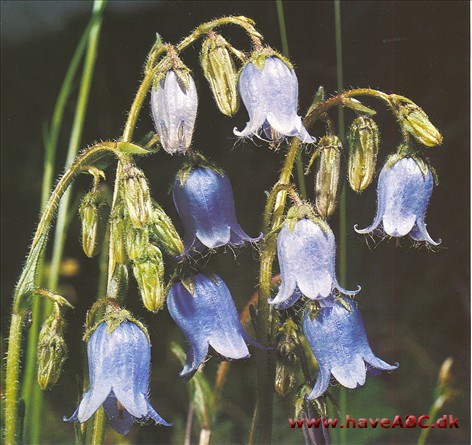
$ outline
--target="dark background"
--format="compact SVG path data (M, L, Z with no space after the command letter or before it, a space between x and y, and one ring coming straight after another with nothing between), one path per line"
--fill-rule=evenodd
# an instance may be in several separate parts
M369 87L405 95L423 107L445 138L442 147L425 150L440 177L440 185L434 189L426 220L432 238L444 240L438 250L414 249L407 239L398 248L392 241L369 243L351 229L356 222L363 227L371 223L375 210L375 185L359 196L348 190L348 288L363 285L358 297L373 351L385 361L401 363L398 371L368 380L364 387L347 393L348 413L354 417L388 417L397 414L425 414L431 405L439 366L449 356L454 357L454 384L460 393L441 413L459 416L460 429L430 432L430 443L469 443L470 321L469 288L469 2L352 1L341 4L345 87ZM10 297L38 219L43 157L42 126L49 120L63 77L92 8L89 2L2 2L2 39L1 126L2 159L1 244L2 340L7 336ZM269 44L282 50L275 2L155 2L111 2L106 9L82 146L119 136L141 75L142 66L157 31L167 42L177 42L201 22L230 13L252 17ZM233 120L218 113L197 63L199 43L183 54L183 59L194 71L200 102L194 144L229 173L233 184L240 223L252 236L259 232L265 193L275 182L284 151L272 152L263 144L237 143L231 129L243 127L247 116L243 107ZM71 224L65 254L80 261L80 274L61 280L61 291L77 308L70 315L67 337L71 353L59 385L47 393L44 414L44 443L73 443L73 428L59 420L74 411L77 400L76 376L82 372L81 338L85 312L96 297L98 260L85 260L79 245L79 225L76 220ZM331 95L336 92L336 64L333 2L285 1L284 5L291 59L297 70L300 86L300 109L303 114L319 84ZM153 345L152 403L163 417L176 423L173 428L134 427L128 438L129 443L181 443L187 408L186 384L178 379L179 365L167 347L172 339L185 346L185 342L165 310L155 316L144 313L135 288L129 289L129 307L148 324ZM224 402L215 427L214 443L241 443L246 442L255 398L255 363L252 359L233 363L224 392ZM232 251L220 252L211 262L233 292L238 310L242 308L257 284L257 254L246 246L235 256ZM162 153L139 161L150 180L154 198L161 202L178 226L178 220L168 189L181 160ZM349 443L415 443L420 430L368 430L349 430ZM301 433L288 429L287 418L293 416L293 399L276 397L274 441L281 443L303 442ZM399 141L397 126L383 105L365 100L379 111L376 119L382 131L380 163ZM63 166L74 105L68 104L58 152L58 166ZM222 33L238 48L250 49L242 31L227 28ZM136 141L153 128L147 103L137 127ZM85 177L74 188L74 196L90 187ZM214 358L205 368L212 380L216 367ZM339 220L336 213L329 223L338 234ZM318 123L310 132L320 137L324 129ZM311 197L313 177L307 177ZM347 125L354 116L346 111Z

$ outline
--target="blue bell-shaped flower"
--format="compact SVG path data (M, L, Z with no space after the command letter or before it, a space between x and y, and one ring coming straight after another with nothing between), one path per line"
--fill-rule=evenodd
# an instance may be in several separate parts
M106 322L102 322L93 332L87 346L90 385L89 389L85 394L77 409L70 418L63 418L68 422L77 421L82 423L88 420L102 404L104 409L114 430L121 434L127 434L135 420L153 419L157 424L168 426L172 425L161 418L151 405L148 398L150 370L150 344L147 336L139 326L130 321L124 321L110 332Z
M303 295L312 300L319 300L322 304L331 305L335 299L329 298L335 288L343 294L354 295L361 289L350 291L343 289L338 283L335 272L335 254L336 249L334 236L328 224L317 218L303 217L295 222L292 218L292 212L299 210L295 206L289 213L286 221L277 238L277 252L281 275L281 284L277 294L269 303L274 304L277 309L286 309L292 306Z
M192 295L181 282L174 283L168 295L167 302L169 312L189 343L186 362L180 376L191 376L203 362L208 352L210 346L226 360L244 359L250 356L246 342L259 346L245 331L240 322L236 308L229 290L221 278L215 275L211 278L199 272L194 278L194 290Z
M188 175L177 175L173 187L173 200L184 226L185 232L184 240L185 253L192 249L200 251L204 245L209 248L215 248L229 244L233 246L247 242L255 242L260 238L251 238L243 231L237 220L233 194L230 182L227 176L210 168L202 167L192 168Z
M315 318L311 320L310 311L306 311L303 321L303 330L319 366L319 371L317 380L312 391L307 398L314 399L320 397L328 388L331 375L342 385L351 389L361 386L365 383L366 374L375 375L379 374L382 370L389 371L396 369L398 364L390 365L376 357L373 353L369 345L361 315L355 303L349 299L350 311L341 305L337 303L330 307L321 308Z
M298 82L294 69L276 55L264 59L262 56L250 62L242 69L238 83L239 91L243 102L248 112L250 120L242 131L234 130L234 134L240 137L258 136L262 129L269 140L276 140L283 136L295 136L304 143L310 143L316 140L309 135L297 113L298 105Z
M441 239L437 242L432 239L427 231L425 220L426 211L432 192L434 180L431 170L423 161L409 157L404 157L397 161L391 160L386 163L379 176L377 190L377 211L373 224L364 229L354 229L361 234L367 234L377 230L381 233L394 237L402 237L406 235L416 241L425 241L435 246L441 243Z
M165 76L158 84L156 89L153 88L151 92L151 108L154 124L159 137L160 142L165 151L170 154L183 154L188 150L191 144L193 132L197 114L198 98L196 87L192 76L180 69L181 77L178 76L175 71L171 69L167 72ZM182 76L185 76L187 85L182 81Z

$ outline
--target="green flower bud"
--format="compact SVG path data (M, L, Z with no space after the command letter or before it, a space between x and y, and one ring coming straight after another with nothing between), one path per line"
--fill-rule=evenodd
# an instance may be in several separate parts
M121 186L123 199L127 210L130 221L135 228L143 228L151 222L152 212L152 206L149 188L145 175L140 169L130 164L123 166L123 178Z
M417 141L426 146L433 147L442 143L442 136L436 127L432 124L427 115L418 105L406 98L396 95L390 95L389 100L396 114L400 124L404 130L411 134Z
M125 244L126 223L124 213L124 209L122 204L118 203L113 210L111 215L110 222L110 241L113 245L112 250L113 254L113 258L115 262L121 264L125 264L128 260Z
M295 384L296 380L295 375L295 363L285 363L277 361L276 365L275 378L275 390L278 394L282 396L286 396L293 388Z
M141 297L144 305L150 312L156 312L164 306L165 300L165 293L163 284L164 272L164 265L161 251L155 245L149 245L145 254L138 260L134 262L133 269L134 275L141 293Z
M360 116L353 121L350 128L348 137L349 145L348 177L351 188L358 193L366 189L372 181L376 167L377 156L379 148L379 132L378 127L374 120L368 117Z
M63 320L52 314L43 324L40 332L37 350L38 370L38 383L42 390L48 389L57 383L61 373L63 364L67 358L68 354L68 350L63 335Z
M170 256L179 256L183 254L184 248L182 241L173 224L170 218L159 205L155 204L153 212L153 221L149 228L150 230L150 234L160 247L166 251Z
M315 207L318 214L325 219L329 218L334 212L336 208L340 189L339 184L341 164L341 155L342 145L340 139L336 136L325 136L320 139L319 144L321 151L318 160L318 166L315 178Z
M205 77L209 83L211 89L215 100L220 111L227 116L233 116L238 110L237 75L236 67L228 49L231 45L220 35L212 32L207 39L203 42L200 57L200 61L203 71Z
M128 225L126 231L126 235L125 239L126 249L128 256L131 260L137 260L146 253L149 242L149 232L147 228L143 229L136 229Z
M283 396L293 389L296 381L296 366L298 361L298 357L296 353L297 346L299 342L297 326L290 318L279 329L278 341L276 355L277 360L276 363L275 386L276 392Z
M82 226L82 244L83 250L86 256L91 258L100 252L105 234L110 211L110 207L104 194L97 189L86 194L81 203L79 210Z

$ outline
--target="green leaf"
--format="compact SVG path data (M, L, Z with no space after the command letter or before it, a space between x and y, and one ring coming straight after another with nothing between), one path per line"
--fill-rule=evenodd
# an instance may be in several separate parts
M153 151L144 149L144 148L138 145L132 143L126 142L118 142L117 144L117 148L121 153L135 155L147 155L153 153Z
M349 98L345 98L342 100L342 104L347 107L359 113L366 115L371 116L376 114L376 111L364 105L359 101L357 99Z

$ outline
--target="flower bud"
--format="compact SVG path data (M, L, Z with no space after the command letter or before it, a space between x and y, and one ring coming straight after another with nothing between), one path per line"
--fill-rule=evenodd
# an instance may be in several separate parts
M149 245L145 254L138 260L134 262L133 269L134 275L141 293L142 300L144 305L149 311L156 312L162 308L165 302L165 295L163 283L164 273L164 265L161 251L155 245Z
M358 193L366 189L372 181L375 172L377 157L379 146L379 132L378 127L374 120L368 117L360 116L353 121L350 128L348 137L349 145L348 177L351 188Z
M442 143L442 136L436 127L432 124L427 115L418 105L406 98L396 95L390 95L389 98L390 103L396 114L400 124L404 130L411 134L417 141L426 146L433 147Z
M129 164L123 167L123 174L122 189L123 197L130 221L135 228L143 228L151 222L152 208L149 187L145 176L141 169Z
M318 162L318 167L315 178L315 207L318 214L325 219L329 218L334 212L337 205L339 190L339 184L341 164L341 155L342 145L340 139L336 136L324 136L319 143L321 150Z
M200 61L203 71L205 77L209 83L215 100L220 111L227 116L233 116L238 110L237 77L237 72L235 64L228 49L229 43L219 34L212 33L203 43L200 57Z
M86 194L82 201L79 209L82 225L82 244L83 250L87 257L92 257L99 253L106 231L106 227L110 210L109 205L104 194L97 189Z
M113 254L113 258L116 263L121 264L125 264L128 260L125 244L125 234L126 224L124 214L124 208L122 204L118 203L115 207L111 215L110 222L110 239L113 246L112 250Z
M42 390L48 389L57 383L61 373L63 364L67 358L68 352L67 346L63 336L63 320L52 314L44 323L40 332L37 350L38 370L38 383Z
M147 228L141 229L136 229L128 225L125 238L126 249L128 256L131 260L137 260L146 253L147 248L149 244L149 232Z
M197 114L198 102L198 98L196 86L188 68L174 55L173 64L173 68L169 70L162 76L157 79L157 84L152 88L151 95L151 108L154 124L162 146L165 151L170 154L184 154L190 147Z
M284 396L293 389L296 379L295 375L297 362L298 358L296 353L296 349L298 342L298 336L296 324L292 320L288 319L280 329L280 333L277 348L277 356L275 382L275 389L280 395Z
M149 228L150 230L150 234L160 247L166 251L170 256L179 256L183 254L184 250L183 243L170 218L161 207L156 204L155 203L153 213L153 221Z

